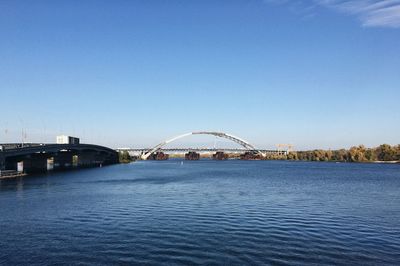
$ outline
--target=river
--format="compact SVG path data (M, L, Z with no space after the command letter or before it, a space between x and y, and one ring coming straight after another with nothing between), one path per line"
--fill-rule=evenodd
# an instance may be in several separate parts
M245 265L285 264L298 265L395 265L400 263L400 165L374 164L271 161L213 161L209 160L189 161L170 160L166 161L145 161L127 164L25 177L15 180L0 180L0 264L8 265L87 264L98 265L105 264L190 265L194 264Z

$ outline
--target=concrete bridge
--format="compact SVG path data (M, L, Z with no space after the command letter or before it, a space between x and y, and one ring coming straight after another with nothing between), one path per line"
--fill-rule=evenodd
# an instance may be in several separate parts
M103 146L88 144L38 144L32 143L30 144L0 144L0 170L17 170L29 173L42 172L52 169L66 169L76 167L83 167L98 166L118 163L118 153L114 150Z

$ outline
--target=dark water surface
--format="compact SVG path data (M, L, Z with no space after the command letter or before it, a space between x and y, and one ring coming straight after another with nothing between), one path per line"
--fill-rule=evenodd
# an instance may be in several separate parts
M179 264L184 265L199 264L249 265L279 264L305 265L315 264L368 265L400 265L400 165L313 163L305 162L253 161L198 161L194 162L167 161L163 162L139 162L131 164L29 177L17 180L0 180L0 264L8 265L25 264Z

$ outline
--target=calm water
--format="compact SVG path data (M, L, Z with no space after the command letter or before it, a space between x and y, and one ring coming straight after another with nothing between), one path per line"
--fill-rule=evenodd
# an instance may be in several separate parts
M31 177L18 180L0 180L0 264L137 264L219 264L230 265L281 264L304 265L316 264L367 265L400 265L400 165L349 164L264 161L201 161L193 162L167 161L163 162L144 162Z

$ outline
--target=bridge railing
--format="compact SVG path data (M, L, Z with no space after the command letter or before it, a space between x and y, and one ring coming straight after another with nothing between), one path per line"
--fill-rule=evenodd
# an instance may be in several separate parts
M41 143L7 143L5 144L0 144L0 151L6 151L4 150L14 149L30 147L34 147L46 145L47 144Z

